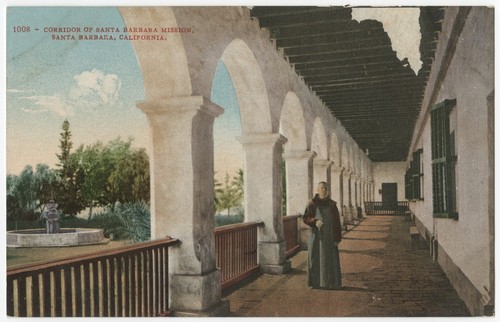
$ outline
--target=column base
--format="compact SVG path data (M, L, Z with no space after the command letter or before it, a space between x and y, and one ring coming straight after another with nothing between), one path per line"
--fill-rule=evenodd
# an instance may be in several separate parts
M188 311L203 312L208 310L221 300L221 271L216 269L203 275L190 275L174 274L170 275L169 300L169 309L175 312Z
M291 263L286 260L285 249L286 249L285 240L277 242L259 242L258 247L259 258L259 262L260 271L264 273L273 274L275 275L287 273L291 268Z
M213 306L206 310L202 311L198 311L178 310L173 312L172 316L175 317L225 317L229 316L230 312L230 305L229 301L223 300L217 303Z
M279 265L260 265L260 271L263 273L274 275L280 275L285 274L290 271L291 271L291 262L286 260L283 264Z

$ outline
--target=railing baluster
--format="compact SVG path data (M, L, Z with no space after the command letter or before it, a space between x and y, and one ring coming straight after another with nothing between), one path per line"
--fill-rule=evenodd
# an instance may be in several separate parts
M26 276L22 276L17 279L17 286L18 292L17 296L18 308L18 313L20 317L27 317L27 313L26 282Z
M7 315L10 316L14 316L14 303L15 305L14 296L14 278L10 277L8 277L7 280Z
M40 287L39 280L39 275L38 273L31 275L32 279L31 290L32 298L31 303L32 301L32 316L35 317L40 317L40 292L39 285Z
M61 269L57 269L54 271L54 275L55 297L54 296L55 316L57 317L62 317L62 301L60 300L62 297L61 273Z
M65 316L68 317L72 317L73 315L73 307L72 300L73 298L72 293L73 287L72 289L71 267L68 267L64 269L64 291L65 295L64 298ZM78 307L78 302L77 305Z
M78 265L77 264L74 268L75 286L75 302L76 306L75 309L75 313L77 317L82 317L83 315L83 310L82 289L81 267L82 266Z
M160 255L159 257L160 248L155 248L154 250L153 248L155 271L155 278L153 279L155 287L155 312L154 316L158 316L161 314L160 303L161 298L160 277L161 273L160 268L160 259L159 261Z
M98 261L93 261L92 264L92 279L93 301L93 317L97 317L101 316L100 309L100 300L99 293L100 295L99 289L100 285L99 280L99 272Z
M115 282L115 259L116 258L112 257L109 260L109 266L108 264L109 272L109 300L110 317L115 317L116 315L116 310L115 305L116 303L115 298L116 300Z
M143 275L145 272L144 264L145 260L145 256L143 251L141 253L137 255L137 293L136 295L138 299L137 314L139 316L145 316L144 309L145 297L144 299L145 280Z
M130 292L131 314L130 312L131 317L136 317L140 314L138 314L137 305L136 286L137 288L136 278L137 268L136 270L137 260L137 256L138 255L135 254L131 255L131 277Z
M148 316L155 316L154 309L154 270L153 253L152 249L148 249L147 253L148 257Z
M102 306L103 310L102 312L102 316L107 317L109 317L108 296L108 261L105 257L100 263L101 263L101 267L102 289Z
M43 308L43 316L45 317L49 317L52 315L51 312L51 301L52 303L51 296L51 272L47 271L43 273L42 272L43 298L43 303L44 301Z
M117 314L118 318L123 316L123 311L122 313L123 308L122 297L123 293L122 288L123 285L122 280L122 258L117 256L116 261L116 274L117 278L116 293L117 310Z
M91 315L91 292L90 271L90 263L88 262L82 265L83 272L84 278L84 292L85 312L85 317L90 317Z
M129 263L130 261L130 257L126 255L123 259L124 275L124 314L125 318L130 316L130 304L131 300L129 296L130 294L129 290L130 284L129 285L130 273L130 267Z

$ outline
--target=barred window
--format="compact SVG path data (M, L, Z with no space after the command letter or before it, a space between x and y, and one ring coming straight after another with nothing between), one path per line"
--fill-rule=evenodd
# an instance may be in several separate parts
M422 155L423 149L419 149L413 153L412 168L411 166L412 172L412 199L417 200L423 200L423 176Z
M412 199L412 194L413 196L412 189L412 176L411 167L406 171L405 176L405 199L410 200Z
M456 105L456 100L446 100L432 107L431 114L431 135L432 157L432 176L433 198L433 216L436 218L449 218L458 219L458 214L456 210L455 165L457 159L454 150L454 132L450 134L450 122L449 117L450 113Z

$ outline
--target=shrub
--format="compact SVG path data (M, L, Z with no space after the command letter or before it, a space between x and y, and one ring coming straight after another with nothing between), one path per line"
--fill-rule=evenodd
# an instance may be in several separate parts
M242 223L244 220L244 216L242 213L235 215L221 215L219 214L215 215L215 225L216 227L223 226L231 224Z

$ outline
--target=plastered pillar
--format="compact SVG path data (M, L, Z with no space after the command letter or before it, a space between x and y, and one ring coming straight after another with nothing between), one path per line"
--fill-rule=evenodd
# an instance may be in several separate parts
M342 172L343 178L343 200L342 209L344 218L344 222L345 224L350 223L352 219L351 220L350 201L350 196L349 187L350 181L351 171L347 170L344 169L343 174Z
M215 117L223 113L223 109L200 96L188 96L141 102L136 105L147 115L152 143L151 170L151 226L153 239L168 236L178 238L181 244L169 248L169 308L177 315L199 315L220 316L229 314L229 302L221 301L220 272L216 267L214 232L214 205L213 124Z
M338 208L341 215L340 217L341 221L341 226L344 227L344 219L341 208L342 206L341 192L342 188L342 177L341 179L343 168L335 165L330 166L331 178L331 191L330 195L331 199L337 202L337 208Z
M313 174L314 178L313 191L313 195L316 194L316 190L319 183L320 182L327 182L329 187L331 181L329 167L334 163L330 161L322 159L314 159L313 162Z
M287 192L287 214L290 215L303 214L309 200L313 194L312 173L312 166L313 160L316 155L315 151L286 151L284 155L286 163L286 170L287 176L286 180ZM301 245L307 247L307 243L309 232L309 227L299 220L299 236Z
M350 197L350 201L349 205L350 211L350 215L351 221L355 219L357 219L357 212L356 205L357 207L356 182L356 176L353 171L351 174L349 182L350 186L350 193L351 191Z
M277 133L247 134L239 138L244 150L244 172L245 176L244 185L245 196L244 200L245 216L247 221L262 221L265 225L258 229L258 263L262 272L273 274L283 274L291 269L291 263L286 260L285 249L285 244L281 211L282 211L281 164L281 156L282 146L286 142L286 138Z

